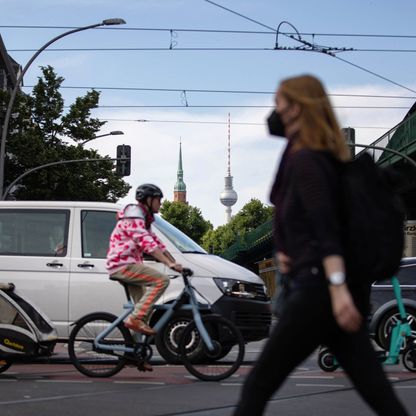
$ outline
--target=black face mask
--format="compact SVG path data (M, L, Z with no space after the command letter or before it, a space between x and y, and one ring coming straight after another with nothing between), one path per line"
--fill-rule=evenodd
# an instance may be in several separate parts
M274 136L286 137L285 130L285 125L284 125L280 115L276 110L273 110L267 119L268 129L269 127L269 133Z

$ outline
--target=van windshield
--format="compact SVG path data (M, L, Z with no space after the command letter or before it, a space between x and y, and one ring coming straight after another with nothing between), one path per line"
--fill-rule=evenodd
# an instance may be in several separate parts
M183 253L188 253L207 254L207 252L190 238L182 232L165 220L160 217L161 216L156 215L155 218L154 226L175 245L175 247Z

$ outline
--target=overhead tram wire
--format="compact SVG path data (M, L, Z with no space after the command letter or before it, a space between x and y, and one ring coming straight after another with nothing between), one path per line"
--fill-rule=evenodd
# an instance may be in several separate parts
M208 124L229 125L227 124L233 125L256 126L265 126L265 123L245 122L232 122L228 123L227 121L210 121L188 120L163 120L141 119L130 120L122 119L103 119L101 120L114 121L131 121L143 123L166 123L189 124Z
M406 86L381 75L359 65L344 59L336 55L333 57L345 63L368 73L388 82L407 90L411 92L416 93L416 90L414 90Z
M168 47L111 47L107 48L103 47L101 48L93 47L89 48L49 48L44 52L80 52L85 51L92 52L90 51L103 52L117 52L146 51L154 52L165 51L175 52L180 51L274 51L274 48L242 47L176 47L172 48ZM22 49L24 48L16 49L10 49L9 47L8 52L32 52L37 49Z
M276 35L276 30L259 22L210 1L211 3L228 11L235 13L239 16L248 19L269 29L269 31L210 29L161 28L145 28L141 27L133 28L125 28L111 27L98 28L98 30L117 30L140 31L173 32L177 33L182 32L211 33L255 35ZM260 51L275 50L280 48L240 48L236 47L222 48L209 47L205 48L200 47L190 48L172 47L158 48L149 47L145 48L49 48L48 52L89 51L161 51L165 50L188 51ZM336 33L302 32L278 32L280 34L296 40L294 35L302 36L310 36L314 38L319 36L324 37L359 37L382 38L398 38L415 39L416 35L368 34ZM409 53L416 53L415 49L357 48L335 48L338 52L374 52ZM0 25L0 28L33 29L67 29L76 27L62 26L15 25ZM32 52L37 49L9 49L10 52ZM291 49L281 48L285 51ZM298 41L304 42L300 38ZM294 49L298 51L304 49ZM310 46L312 43L307 42Z
M235 11L224 6L214 2L211 0L203 0L215 6L225 10L240 17L241 17L246 20L250 21L254 23L270 30L276 33L276 29L251 18Z
M340 57L334 53L349 51L353 49L341 48L333 48L320 46L302 39L300 33L290 22L284 21L280 23L277 29L271 27L249 17L225 7L210 0L204 0L207 2L215 6L237 15L256 24L268 29L276 33L276 47L272 50L287 50L304 51L323 53L333 57L356 68L364 71L385 81L412 92L416 93L416 91L410 88L377 73ZM87 48L83 49L79 48L57 49L49 49L49 51L59 51L64 50L68 51L91 50L112 50L110 51L121 50L170 50L168 51L177 50L267 50L268 48L261 49L255 48L181 48L174 47L176 48L105 48L95 49ZM278 47L278 36L279 34L283 35L302 44L304 46L298 48ZM298 37L279 31L280 26L283 22L291 26L295 31ZM8 50L11 51L31 51L29 50L21 49L19 50Z
M203 29L181 28L166 28L132 27L104 27L97 30L111 30L132 31L136 31L183 32L208 33L240 34L245 34L249 35L253 34L266 35L275 35L276 31L271 29L268 31L240 30L224 29ZM389 38L394 38L415 39L416 35L379 34L349 33L332 33L310 32L283 32L287 35L291 36L299 33L300 35L307 36L338 37ZM64 26L30 25L0 25L0 28L9 29L75 29L75 26Z
M243 94L272 95L275 93L271 91L240 90L225 90L215 89L211 90L207 89L198 89L176 88L162 88L140 87L119 87L97 86L65 86L61 85L60 88L75 89L84 89L107 90L145 91L158 92L173 92L200 93L213 93L236 94ZM22 88L33 88L35 85L27 85ZM416 97L403 97L406 98L416 98Z
M209 93L232 94L243 94L266 95L273 95L276 93L272 91L246 90L225 90L215 89L211 90L207 89L197 89L175 88L162 88L140 87L132 87L86 86L69 86L61 85L60 89L77 89L86 90L90 89L99 90L134 91L163 92ZM369 94L358 94L328 93L327 95L332 97L359 98L376 98L399 99L405 99L416 100L416 96L385 95ZM21 88L34 88L34 85L26 85Z
M276 48L278 45L278 37L279 33L283 35L304 45L304 47L310 47L310 50L320 53L324 53L352 66L356 68L364 71L372 75L416 94L416 90L414 90L397 82L392 80L373 71L367 69L359 65L355 64L336 55L333 49L329 48L318 47L314 44L306 41L301 38L300 34L295 27L291 23L287 22L290 26L294 28L297 33L298 37L294 36L289 36L282 32L279 32L279 27L284 22L281 22L276 30ZM275 29L271 27L235 11L225 7L211 0L203 0L206 2L223 9L231 13L239 16L254 23L271 30ZM301 49L303 51L307 49Z
M235 51L260 52L281 50L282 51L315 52L321 52L317 50L285 47L276 47L272 48L268 47L176 47L172 48L165 46L167 47L118 47L100 48L96 47L72 48L48 48L45 52L108 52L116 52L141 51L145 52L174 51L178 52L183 51ZM342 48L336 48L335 53L360 52L371 52L394 53L416 53L416 49L380 49ZM8 49L8 51L16 53L21 52L33 52L37 50L35 49L18 48L20 49Z
M319 52L311 49L305 49L282 47L238 47L180 47L176 46L172 48L167 46L163 47L88 47L66 48L49 48L44 52L80 52L84 51L109 52L107 51L115 52L144 51L153 52L168 51L172 52L185 51L256 51L260 52L267 51L273 52L277 50L286 51L315 52ZM23 48L18 49L8 49L9 52L31 52L37 49ZM349 52L353 51L352 49L342 48L333 48L340 52Z
M369 49L355 48L352 50L347 52L377 52L396 53L415 53L416 51L416 49Z
M227 105L223 104L219 105L191 105L187 104L157 105L146 105L100 105L95 108L105 109L124 108L181 108L185 109L192 108L273 108L276 106L272 105ZM407 106L354 106L334 105L333 108L342 109L387 109L391 110L396 109L404 109L408 110L410 108ZM64 108L70 108L70 106L64 106Z
M100 121L128 122L151 123L162 123L185 124L209 124L224 125L228 125L228 121L211 121L189 120L171 120L149 119L128 119L106 118L99 118ZM230 125L258 126L266 126L265 122L261 123L255 122L230 122ZM377 129L381 130L390 129L392 126L349 126L357 129Z

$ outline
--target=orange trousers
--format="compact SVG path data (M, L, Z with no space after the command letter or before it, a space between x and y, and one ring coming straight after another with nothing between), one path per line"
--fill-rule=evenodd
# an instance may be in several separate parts
M137 263L129 265L113 274L111 276L128 284L129 286L129 292L135 304L135 308L132 314L136 318L147 322L154 305L169 285L169 277L146 265Z

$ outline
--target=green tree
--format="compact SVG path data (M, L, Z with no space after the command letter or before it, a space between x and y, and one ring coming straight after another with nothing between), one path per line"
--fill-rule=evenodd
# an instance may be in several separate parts
M160 210L162 217L187 235L192 239L198 243L200 243L203 235L213 228L212 224L208 221L204 219L200 210L200 209L181 202L173 202L165 200L162 205Z
M229 223L218 227L214 230L208 231L203 237L201 242L203 247L208 251L215 254L220 254L228 248L239 239L243 239L246 234L259 226L271 218L273 214L273 208L262 203L260 200L253 198L246 204L242 208L231 220Z
M241 236L253 230L259 226L272 217L273 213L273 207L265 205L259 199L253 198L247 203L241 209L232 219L230 223L232 223L232 228L238 231Z
M210 253L219 255L220 254L229 247L235 242L238 235L228 224L217 227L215 230L209 230L202 238L201 243L202 247Z
M24 172L41 165L53 162L78 159L102 159L104 162L77 163L53 166L34 172L23 178L12 192L15 199L30 200L79 200L110 201L114 202L127 194L130 186L115 174L113 161L104 161L110 157L102 157L94 150L84 149L81 144L70 145L65 141L70 137L75 143L94 138L105 122L91 117L91 111L98 106L100 92L93 90L87 92L83 97L78 97L65 113L64 101L59 90L64 79L56 74L51 66L42 67L42 74L30 95L26 94L19 94L15 101L14 114L10 123L8 138L6 145L5 178L5 188ZM0 109L5 109L9 98L5 92L0 92Z

